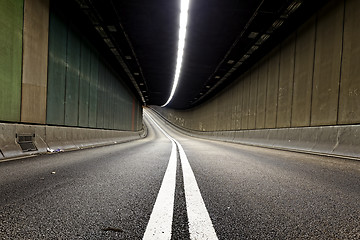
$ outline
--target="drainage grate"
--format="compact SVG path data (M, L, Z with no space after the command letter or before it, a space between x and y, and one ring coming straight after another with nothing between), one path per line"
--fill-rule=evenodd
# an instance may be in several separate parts
M31 134L18 134L16 135L17 139L17 142L20 146L23 152L32 151L37 151L37 149L34 143L34 140L35 134L29 135Z

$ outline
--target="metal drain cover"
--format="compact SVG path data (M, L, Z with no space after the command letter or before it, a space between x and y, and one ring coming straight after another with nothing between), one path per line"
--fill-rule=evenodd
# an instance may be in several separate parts
M23 152L33 151L37 151L38 150L36 146L35 145L34 140L35 134L17 134L17 142L20 146Z

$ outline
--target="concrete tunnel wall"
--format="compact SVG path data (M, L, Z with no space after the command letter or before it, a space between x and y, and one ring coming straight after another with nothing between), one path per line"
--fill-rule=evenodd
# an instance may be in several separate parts
M48 148L73 149L95 145L124 141L138 138L143 135L142 112L142 105L131 91L123 84L121 79L111 70L101 56L85 37L78 32L68 21L59 16L51 7L48 0L2 0L0 4L0 130L0 159L22 155L43 152ZM17 142L17 135L24 135L35 136L33 140L39 151L23 152Z
M237 142L241 142L249 144L334 154L360 157L360 26L360 0L333 0L321 9L247 72L241 76L230 86L213 98L201 105L192 109L181 111L167 108L153 107L169 121L193 134Z

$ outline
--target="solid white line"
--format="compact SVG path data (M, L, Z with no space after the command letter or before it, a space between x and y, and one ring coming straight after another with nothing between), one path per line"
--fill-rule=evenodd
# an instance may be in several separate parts
M216 233L209 215L202 197L195 177L186 155L180 143L174 140L176 143L179 149L180 156L183 174L185 194L187 210L189 225L190 239L195 240L205 239L214 240L218 239Z
M163 179L162 184L160 189L149 221L145 233L143 237L144 240L158 240L164 239L170 240L171 238L172 222L173 218L174 196L175 192L176 180L176 172L177 156L176 145L172 140L172 149L168 166Z
M218 239L212 223L201 194L193 172L186 155L180 143L166 133L155 121L148 113L145 113L156 126L163 132L166 137L170 139L173 144L172 147L172 152L171 156L173 156L173 151L175 151L175 159L170 158L168 169L171 161L174 161L174 171L172 180L176 181L176 163L177 159L175 142L179 150L183 175L185 195L189 225L190 240L201 240L205 239L214 240ZM159 199L160 191L155 204L154 209L146 230L146 239L166 239L171 239L171 231L173 208L173 204L172 208L165 211L171 211L171 218L170 221L167 215L166 221L169 221L170 226L170 234L165 236L167 238L161 238L162 235L155 236L154 230L150 231L150 229L156 229L152 224L157 224L154 219L150 228L149 226L153 216L157 202L163 208L168 206L162 203ZM174 189L171 189L171 195L167 195L172 199L172 205L174 202L174 197L176 182L171 182L171 186L174 186ZM161 210L156 210L160 212L155 214L155 219L163 217ZM157 220L161 224L166 225L165 220L163 221ZM164 176L163 185L165 181L165 177ZM160 190L161 192L163 187L162 185ZM166 204L170 204L169 200ZM166 230L169 230L168 225ZM148 232L149 227L149 233Z
M175 142L171 138L166 132L162 130L158 124L152 119L152 117L145 113L149 118L164 134L172 143L172 148L170 157L167 169L164 176L160 189L149 220L146 230L143 237L143 240L155 240L159 239L170 240L171 238L173 214L174 201L176 182L177 151Z

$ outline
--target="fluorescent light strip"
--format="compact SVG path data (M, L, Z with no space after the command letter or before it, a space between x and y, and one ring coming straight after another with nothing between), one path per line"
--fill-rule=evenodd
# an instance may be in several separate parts
M174 77L174 80L171 92L169 97L166 103L160 107L164 107L169 104L173 97L177 87L181 70L182 63L184 51L186 35L186 31L188 19L189 0L181 0L180 24L179 29L178 49L177 54L177 60L176 69Z

